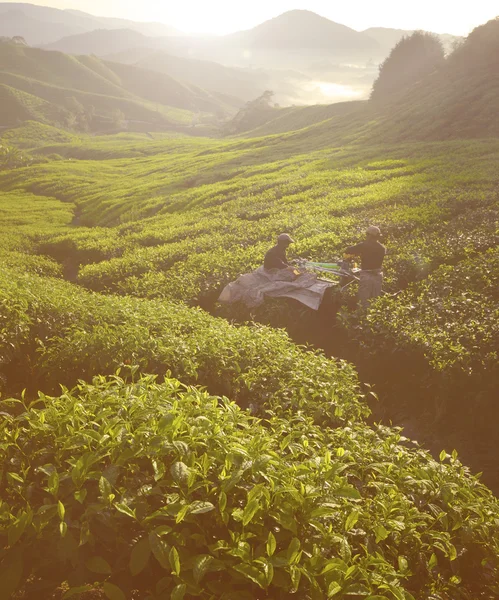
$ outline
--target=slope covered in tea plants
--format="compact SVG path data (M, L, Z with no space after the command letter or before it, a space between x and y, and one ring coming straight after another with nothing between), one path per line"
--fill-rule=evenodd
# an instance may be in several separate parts
M438 462L391 428L367 425L372 396L359 382L353 364L296 346L284 332L257 324L233 324L249 317L227 309L223 319L212 316L220 289L230 280L259 265L278 232L289 231L297 241L292 255L321 260L336 258L374 222L381 226L388 249L386 288L404 292L395 298L381 298L363 318L343 307L340 328L319 321L323 343L342 334L351 356L387 374L400 413L422 412L463 432L464 426L495 448L497 340L498 139L414 144L332 146L330 130L317 126L262 138L221 140L133 134L97 137L75 135L32 123L4 134L0 168L0 357L1 421L0 589L41 597L64 585L75 592L97 587L109 598L131 598L134 588L144 598L220 596L288 598L359 597L394 600L498 597L497 554L499 511L496 499L452 456L442 451ZM312 316L284 303L268 305L256 315L261 322L308 328ZM40 556L59 556L49 569ZM137 372L156 374L158 381L138 378ZM110 378L119 368L126 381ZM499 459L493 452L489 478ZM260 422L232 402L262 417Z
M79 284L93 291L181 301L211 309L223 285L261 264L265 252L280 231L290 231L297 241L293 255L325 261L341 255L342 249L357 240L371 221L381 225L388 248L386 290L407 290L396 299L386 299L363 326L362 334L345 355L360 363L368 359L371 366L367 380L378 380L380 372L401 372L395 399L397 419L404 420L424 396L423 412L428 423L449 421L449 430L464 431L470 424L469 414L475 415L469 433L487 449L494 447L496 434L491 424L495 422L494 383L497 379L494 268L498 233L497 174L498 145L496 140L366 147L326 148L297 154L294 134L261 139L222 141L183 138L107 137L93 140L83 137L42 146L29 169L12 171L0 177L3 189L52 197L75 204L79 228L38 236L37 251L56 260ZM286 320L277 307L276 316L263 315L264 322L301 325L296 316ZM342 331L324 332L320 344L327 348ZM472 444L457 437L451 442L473 457ZM492 453L487 473L493 472L496 458ZM357 336L346 320L349 341ZM46 162L45 155L57 154L60 160ZM423 290L434 289L434 300ZM237 313L224 313L230 318L241 318ZM398 367L401 361L409 367L407 371ZM321 149L324 138L314 140ZM450 275L453 285L444 283ZM30 138L37 138L31 127Z
M106 597L150 597L195 597L201 593L225 597L287 597L294 592L307 599L334 592L338 597L356 595L409 600L431 594L443 600L458 592L462 598L495 597L498 579L497 550L499 507L489 491L472 477L456 458L443 452L438 463L394 429L365 425L368 410L352 365L297 348L284 333L261 327L235 327L200 310L173 302L97 294L63 281L56 262L33 254L32 242L68 231L71 204L18 191L3 192L0 207L2 235L0 285L2 387L0 436L2 472L0 534L0 579L3 595L22 589L26 597L48 597L63 584L69 593L101 590ZM131 385L118 378L99 377L57 397L35 396L38 389L54 394L61 383L72 387L78 379L114 372L118 368L134 380L138 370L168 377L162 384L144 378ZM265 422L257 420L231 402L179 384L171 375L186 383L202 385L243 405L256 404L264 408Z

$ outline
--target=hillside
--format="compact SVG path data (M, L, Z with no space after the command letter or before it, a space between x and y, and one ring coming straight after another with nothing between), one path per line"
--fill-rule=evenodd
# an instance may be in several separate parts
M152 582L171 595L179 585L190 600L197 594L276 598L337 595L366 597L495 600L499 575L499 506L496 497L468 471L486 470L486 481L497 486L497 272L497 181L498 139L383 146L378 143L336 147L319 136L298 143L293 134L237 140L141 135L57 137L54 131L31 124L3 135L5 144L39 141L29 155L33 163L0 171L0 317L0 382L4 423L0 440L14 460L4 461L5 484L0 491L5 518L14 523L28 510L44 518L42 530L25 526L17 540L2 525L0 537L7 560L16 565L17 552L34 553L25 572L17 566L7 588L37 594L42 584L50 595L65 582L100 599L109 589L126 598L146 599ZM286 230L298 241L289 254L323 261L339 256L345 246L360 239L368 222L380 223L389 252L384 289L403 293L380 300L363 322L350 307L352 297L343 299L341 328L288 302L269 302L250 317L243 309L215 307L219 291L228 282L259 265L278 232ZM376 402L338 349L372 357L361 372L378 373ZM288 328L295 341L320 343L328 354L295 345L288 335L262 323ZM70 563L58 554L62 530L74 549ZM57 576L49 579L41 548L50 549ZM390 425L369 425L380 420L409 425L406 435ZM431 441L432 456L411 438ZM200 576L201 563L213 566Z
M39 6L26 3L12 3L0 2L0 36L12 37L17 35L25 38L30 45L40 45L54 42L61 38L99 29L131 29L142 34L154 36L178 35L177 31L170 27L156 23L141 23L120 19L97 17L80 11L64 10L43 6Z
M240 132L246 137L257 137L271 135L288 133L294 131L307 128L332 119L340 120L353 113L363 115L366 103L365 101L351 101L349 102L339 103L328 105L321 105L302 107L293 107L278 109L266 112L262 112L256 116L254 121L250 121L248 124L250 128Z
M387 139L399 139L403 136L412 139L444 139L460 137L486 137L499 135L499 122L497 118L497 108L499 101L499 18L475 29L453 53L449 55L442 67L420 81L416 81L403 97L388 105L382 118L383 126L387 126Z
M39 98L54 105L54 110L68 111L78 118L80 113L85 113L86 124L92 128L104 125L110 127L117 110L123 112L122 120L141 122L152 129L191 123L194 113L210 114L223 119L236 109L238 105L236 100L207 92L197 87L181 83L167 75L162 75L137 67L103 61L91 56L76 57L7 43L0 43L0 83ZM2 114L3 125L15 124L19 111ZM64 125L64 120L48 121L44 118L43 122ZM93 123L88 123L89 117Z
M54 104L37 96L25 92L18 88L13 87L0 83L0 101L2 108L2 112L0 116L0 127L12 127L31 120L49 124L52 123L63 126L67 123L70 116L70 111ZM2 81L1 74L0 81Z

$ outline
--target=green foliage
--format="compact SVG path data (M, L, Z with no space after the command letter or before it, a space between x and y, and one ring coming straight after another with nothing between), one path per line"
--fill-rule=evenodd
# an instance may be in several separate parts
M0 430L0 450L4 467L0 497L0 532L2 564L11 567L0 574L3 589L41 589L47 595L67 580L70 587L66 597L90 587L101 589L108 598L130 598L133 589L150 598L193 598L203 594L222 598L267 596L286 599L293 591L301 597L350 596L398 598L432 597L493 598L497 592L497 502L486 489L468 476L455 457L439 464L416 447L406 448L398 430L360 426L332 431L316 426L305 415L288 418L271 417L265 426L229 402L169 379L158 385L151 376L126 385L119 377L99 378L54 398L43 396L30 405L12 399L1 402L5 420Z
M28 157L22 154L20 150L12 146L0 145L0 170L12 169L24 166L28 163Z
M16 382L22 371L28 368L38 389L57 389L59 384L73 385L79 378L91 378L94 373L112 373L121 365L137 365L143 372L153 372L163 375L168 371L186 383L198 383L217 393L224 394L246 406L253 404L256 411L271 408L287 411L307 410L320 422L337 425L361 418L369 413L359 394L357 378L352 367L344 362L334 363L317 353L306 352L296 347L283 332L257 327L234 327L221 319L216 319L201 311L174 304L91 294L64 282L35 277L21 276L7 270L0 274L3 336L0 340L0 355L7 381Z
M372 88L371 101L379 103L392 103L401 93L406 91L410 86L444 65L444 51L442 43L438 36L425 32L417 31L411 35L402 38L392 50L390 54L381 65L379 75Z
M0 407L0 599L17 591L30 597L48 596L62 584L68 598L93 589L113 600L132 597L133 589L149 599L211 597L385 598L496 599L499 507L489 492L458 462L456 453L442 452L437 462L394 429L365 425L369 410L353 365L295 346L284 332L257 325L236 327L193 306L212 309L222 285L258 265L278 232L290 231L297 240L291 255L332 261L373 222L381 225L388 247L386 289L404 293L378 300L365 316L347 314L348 335L361 355L403 384L396 399L445 418L459 414L496 424L498 221L496 140L334 148L326 124L262 139L218 141L157 135L75 136L32 124L4 134L7 144L30 150L30 168L5 169L0 175L0 386L4 400ZM268 303L257 317L268 323L300 322L303 315L289 304ZM134 382L139 372L156 374L160 383L148 378ZM232 402L266 419L259 422ZM112 376L118 368L129 383Z

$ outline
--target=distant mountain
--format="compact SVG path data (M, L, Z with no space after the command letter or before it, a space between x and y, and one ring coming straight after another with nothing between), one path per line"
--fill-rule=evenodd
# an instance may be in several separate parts
M128 36L128 50L147 47L181 57L210 61L232 66L257 66L268 68L300 69L312 57L316 60L321 57L352 60L356 58L365 61L383 54L379 43L371 37L306 10L294 10L267 21L252 29L218 37L188 36L167 36L141 38L135 36ZM127 51L127 35L125 31L115 33L100 31L68 37L45 47L71 53L93 53L98 55L115 54Z
M252 29L225 36L224 39L227 44L256 50L266 49L289 50L308 49L358 53L375 51L379 49L379 44L369 36L320 16L313 12L306 10L292 10L265 22Z
M148 48L150 53L154 48L155 44L155 40L136 31L129 29L118 29L114 30L104 29L98 29L93 31L65 37L55 42L41 46L46 50L56 50L67 54L80 55L85 55L94 54L101 57L115 53L120 53L135 48Z
M416 30L406 30L378 27L366 29L362 32L378 42L379 46L383 49L384 53L388 54L391 49L405 36L409 36ZM434 34L439 37L446 51L450 51L455 43L463 39L462 37L456 36L449 34Z
M98 30L65 38L42 48L49 50L56 50L75 55L88 55L93 54L111 61L153 70L189 84L214 92L242 99L241 102L258 97L270 84L270 77L263 72L254 70L227 67L215 62L174 55L156 48L168 47L175 51L174 38L152 38L130 30Z
M241 103L236 100L203 90L199 87L182 83L171 77L138 67L104 61L92 56L73 57L59 52L51 52L7 42L0 42L0 80L3 101L0 113L0 126L11 126L27 118L64 127L97 130L113 127L132 129L138 127L147 130L173 129L191 124L194 120L208 122L224 119L235 113Z
M227 67L215 62L175 56L159 51L139 59L137 65L143 68L151 69L168 75L174 78L205 89L248 100L256 97L263 93L272 83L271 77L263 71Z
M68 36L79 34L99 29L130 29L145 35L158 36L179 35L178 31L168 26L157 23L142 23L121 19L98 17L79 11L63 10L24 3L10 3L0 2L0 36L23 36L30 45L40 45L47 44Z

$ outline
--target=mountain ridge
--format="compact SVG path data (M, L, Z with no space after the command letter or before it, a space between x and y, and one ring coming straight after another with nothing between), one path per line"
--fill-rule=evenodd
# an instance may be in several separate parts
M0 36L4 35L11 37L18 35L24 37L30 45L40 45L52 43L64 37L83 33L100 28L108 29L129 28L145 35L179 35L180 33L177 29L161 23L146 23L109 17L98 17L82 11L65 10L46 6L42 6L25 3L14 3L0 2ZM10 13L10 22L7 24L5 15Z

